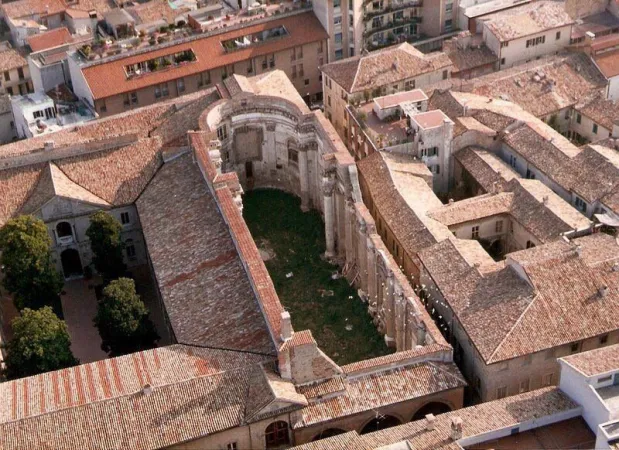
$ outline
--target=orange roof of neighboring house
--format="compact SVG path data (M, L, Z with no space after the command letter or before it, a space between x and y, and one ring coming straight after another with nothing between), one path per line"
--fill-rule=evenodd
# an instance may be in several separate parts
M2 9L4 12L5 17L16 18L29 17L34 15L49 16L63 12L67 8L62 0L19 0L12 2L2 4Z
M32 51L35 52L59 46L64 44L73 42L73 39L70 33L66 27L62 27L40 34L29 37L27 41Z
M619 50L614 50L607 52L596 55L593 58L596 64L605 77L609 79L615 76L619 75Z
M231 64L259 56L269 54L311 42L327 39L328 35L312 11L264 23L225 33L152 51L148 53L120 59L87 67L82 71L95 100L132 91ZM130 79L126 78L125 66L190 49L194 51L197 58L195 62ZM224 50L221 41L237 38L273 28L284 25L289 35L283 38L227 53Z
M27 61L14 49L11 48L0 52L0 71L6 71L23 67L28 65Z

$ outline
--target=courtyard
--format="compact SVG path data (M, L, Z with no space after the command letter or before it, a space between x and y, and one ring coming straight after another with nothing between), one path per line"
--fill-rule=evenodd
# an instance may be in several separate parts
M350 286L347 280L339 275L338 266L332 264L322 258L325 248L324 224L318 211L301 212L300 199L290 194L276 190L256 190L245 194L243 215L261 253L283 306L292 315L292 324L295 330L310 329L320 348L337 363L341 365L387 354L394 352L386 346L383 338L377 331L367 310L367 305L360 300L354 287Z

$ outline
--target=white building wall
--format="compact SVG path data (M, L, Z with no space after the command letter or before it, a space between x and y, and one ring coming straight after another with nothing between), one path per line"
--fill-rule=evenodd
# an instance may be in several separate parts
M607 94L607 98L611 100L615 101L619 100L619 75L609 78L609 82Z
M91 91L79 66L73 58L69 55L67 59L68 62L69 72L73 86L73 91L76 96L94 109L94 99Z

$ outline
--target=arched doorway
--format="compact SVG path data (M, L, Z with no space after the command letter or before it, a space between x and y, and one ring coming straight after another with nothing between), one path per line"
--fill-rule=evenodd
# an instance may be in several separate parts
M312 441L316 441L318 440L327 438L345 433L346 431L341 429L333 428L329 428L316 435L312 440Z
M281 448L290 444L290 440L288 423L284 421L279 421L272 423L266 428L265 433L265 447L268 449L276 449Z
M451 411L451 408L447 404L440 402L432 402L425 405L416 412L411 420L412 421L424 419L426 415L430 414L437 415L445 413Z
M364 434L381 430L395 426L400 425L402 422L398 418L387 415L383 415L385 416L380 416L372 420L364 426L360 434Z
M61 259L62 267L65 278L69 278L83 275L83 269L79 253L77 250L71 248L64 250L61 254Z

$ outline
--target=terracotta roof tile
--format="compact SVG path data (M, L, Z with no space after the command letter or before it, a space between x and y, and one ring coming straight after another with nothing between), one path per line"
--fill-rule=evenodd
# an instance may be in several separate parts
M27 40L28 44L32 52L38 52L38 51L55 47L65 44L73 42L73 38L66 27L63 27L54 29L47 32L31 36Z
M129 448L152 449L165 447L237 426L244 422L251 376L265 358L257 355L176 345L75 367L2 384L3 399L9 399L0 406L2 421L0 425L4 449L17 449L27 447L80 449ZM144 381L151 385L153 391L145 395L142 390Z
M273 354L275 350L265 320L230 232L229 218L220 201L215 199L190 153L164 164L137 202L138 211L153 268L173 331L178 342L205 345L213 347Z
M345 393L319 400L292 414L293 428L297 429L314 425L341 417L375 409L387 405L447 390L464 387L466 383L454 365L440 362L423 362L417 364L389 369L371 374L354 377L349 377L344 381Z
M447 69L453 65L447 55L441 52L426 54L422 53L408 43L404 43L399 45L370 53L366 55L334 62L321 67L322 71L331 78L347 92L351 93L364 91L416 77L423 74Z
M514 171L515 170L493 153L487 150L477 147L467 147L454 154L454 157L462 166L486 192L493 192L494 189L501 186L506 181L520 177L518 173Z
M605 128L612 133L614 123L619 121L619 103L615 101L604 98L604 95L598 95L585 103L583 106L577 107L577 110L583 115L593 120L597 124Z
M169 81L238 62L316 41L327 39L328 35L312 11L247 27L241 29L203 38L134 56L130 56L109 62L101 62L82 69L83 74L92 92L94 99L104 98L156 84ZM197 57L196 61L178 67L146 74L128 79L125 72L125 66L188 49L192 49ZM226 52L220 42L226 40L236 38L272 28L283 25L287 29L289 36L262 44L231 52Z
M28 65L27 61L14 49L8 49L0 52L0 71L7 71L19 68L22 68Z
M599 375L615 370L619 369L619 344L613 345L592 350L561 358L562 361L568 364L588 377Z
M593 59L597 65L604 76L608 79L612 78L619 75L619 49L616 50L600 53L593 56Z
M65 10L66 6L62 0L19 0L7 3L3 3L1 7L4 12L4 16L15 19L15 18L19 18L35 16L41 16L43 17L61 13Z

